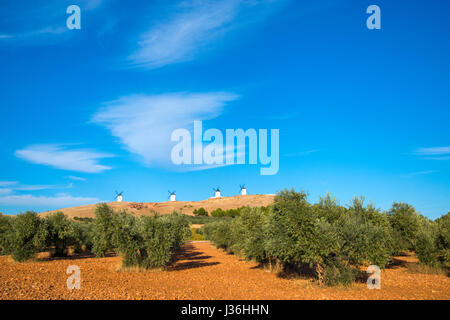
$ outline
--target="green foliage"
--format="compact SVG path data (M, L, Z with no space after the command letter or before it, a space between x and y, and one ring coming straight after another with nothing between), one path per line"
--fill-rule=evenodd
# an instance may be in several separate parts
M265 262L267 258L264 245L265 231L265 226L269 209L265 208L244 208L237 218L233 219L223 219L207 224L199 231L208 239L214 242L216 246L229 252L235 252L244 255L246 259L253 260L260 262Z
M237 208L235 209L228 209L224 211L224 215L222 216L233 218L239 216L244 209L245 208Z
M11 246L11 218L8 216L2 215L0 212L0 255L10 254L9 253Z
M335 242L331 240L333 236L332 232L323 233L324 230L332 230L324 221L319 225L319 220L312 207L307 201L307 195L302 192L298 193L293 190L283 190L275 197L272 214L269 216L268 227L269 240L267 244L267 250L269 255L275 257L285 264L293 264L300 265L305 264L314 267L325 262L326 257L334 251Z
M293 190L289 191L285 190L276 195L273 212L269 217L268 230L267 250L269 255L276 259L280 260L286 268L302 269L306 266L314 270L317 278L322 281L327 280L327 272L334 271L333 279L340 279L340 273L344 266L349 264L343 262L342 252L344 243L340 237L339 228L327 221L328 219L320 215L320 211L316 210L308 203L306 194L302 192L298 193ZM331 279L328 283L332 283Z
M145 268L152 268L165 266L169 262L175 248L176 236L175 231L172 227L169 221L161 219L156 216L148 217L150 216L144 216L141 221L141 227L143 238L143 249L148 256L143 261L141 265Z
M416 239L415 244L415 251L418 258L420 262L426 265L431 266L436 268L440 266L439 252L437 247L438 235L438 226L435 222L431 221L425 221L421 226Z
M231 220L220 220L205 225L203 228L203 233L206 238L214 242L217 247L225 250L230 251L233 244L233 236L231 228Z
M123 265L126 267L142 267L147 269L165 266L170 260L174 251L180 247L191 235L188 222L182 215L174 214L163 216L144 216L137 218L130 214L121 212L114 216L114 221L113 242L117 249L123 256Z
M202 207L198 209L197 209L194 210L193 213L195 216L208 216L208 214L207 210Z
M171 213L173 214L161 216L160 219L167 223L169 233L172 239L172 248L173 250L177 249L186 241L191 237L191 231L189 227L189 222L186 216L176 213Z
M319 197L319 202L313 206L314 211L318 218L324 219L330 223L334 223L340 219L348 210L344 207L339 205L336 199L329 194L324 197Z
M340 218L337 224L337 230L340 236L342 242L341 253L345 260L353 265L374 264L383 269L390 261L393 245L392 232L387 215L374 208L373 205L364 206L364 199L355 198L349 208L347 213Z
M73 226L73 237L74 253L80 253L84 251L91 252L93 247L93 229L94 227L92 223L72 222Z
M217 209L216 209L211 212L211 216L214 217L224 217L225 215L225 211L220 208L219 208Z
M73 220L81 222L90 223L92 223L94 220L94 218L86 217L73 217Z
M103 256L109 251L114 249L123 255L123 265L126 267L135 267L152 268L165 266L169 262L173 252L181 246L191 235L188 219L183 215L175 213L170 215L160 216L156 215L150 216L143 216L138 218L123 211L116 213L104 203L96 208L96 216L94 220L92 233L93 251L97 256Z
M242 208L230 209L224 210L220 208L218 208L212 211L211 214L212 217L222 218L223 217L228 217L233 218L239 216L241 213L246 207L240 207Z
M137 217L125 212L116 213L105 204L97 206L94 220L80 218L71 221L61 212L54 213L41 220L35 212L28 212L12 217L0 215L0 254L11 254L15 261L24 261L33 258L39 250L50 248L53 255L66 257L69 247L73 246L75 252L92 251L98 256L103 256L108 252L114 250L122 254L124 267L156 268L166 266L176 250L188 239L210 239L217 247L263 264L278 263L285 271L312 272L321 281L329 285L348 284L354 281L358 273L356 267L373 264L383 268L388 264L392 256L405 251L414 250L422 266L436 270L448 267L450 263L450 214L445 215L434 222L418 214L412 206L404 203L394 203L389 213L383 213L371 204L365 205L363 198L355 198L348 207L340 206L336 200L329 195L319 199L317 204L310 204L305 193L292 190L283 190L276 195L273 206L257 208L245 207L227 210L215 209L209 217L203 207L194 211L195 217L175 213L163 216L158 215ZM190 223L205 224L203 228L190 231Z
M408 204L404 203L397 203L395 201L389 213L389 220L392 227L392 236L396 245L396 253L400 253L409 250L413 250L417 239L420 227L420 219L414 208Z
M196 216L184 215L183 213L183 216L187 219L190 224L204 224L222 220L231 219L228 217L222 217L202 216Z
M108 205L104 204L99 204L95 211L95 218L93 223L92 242L92 252L98 257L105 256L106 253L114 249L113 239L114 229L113 217L114 211Z
M265 208L253 208L255 209L246 208L238 217L231 222L233 233L232 237L234 242L233 251L240 252L248 259L263 263L267 261L267 255L265 247L266 229L265 231L267 218L269 211Z
M330 285L339 283L348 284L354 281L358 272L355 267L362 265L376 264L382 268L388 263L393 245L391 234L392 229L387 215L379 211L372 205L364 206L364 198L355 198L348 208L342 207L329 195L320 199L318 204L312 205L308 202L306 193L284 190L277 194L272 207L264 208L247 208L242 210L236 218L207 224L202 230L206 238L212 240L217 247L239 254L249 259L264 263L279 262L284 270L312 271L320 281Z
M349 266L344 263L346 262L336 258L332 261L328 262L323 271L323 281L326 285L330 286L339 285L344 285L346 286L352 284L355 280L358 274L358 270Z
M117 249L117 251L121 253L123 257L122 263L124 267L135 266L140 266L148 254L142 250L141 245L143 241L142 236L139 229L138 220L136 217L123 211L122 211L114 215L114 219L112 222L111 246Z
M43 222L46 226L47 230L46 244L54 248L51 252L52 256L62 257L68 255L68 246L75 244L75 232L74 223L67 218L62 212L57 212L51 214L47 216Z
M450 263L450 212L436 220L438 228L437 247L440 253L440 259L444 264L449 265Z
M45 225L35 212L28 212L21 214L11 219L10 249L8 251L11 253L14 260L20 262L34 258L39 249L45 247L47 235L47 229Z
M415 251L421 263L436 269L448 267L450 263L450 248L449 244L450 236L450 218L448 213L435 221L428 220L427 218L421 216L421 225L418 234L415 246Z
M53 213L42 219L34 212L28 212L12 218L0 216L0 245L1 251L5 254L12 254L14 260L21 262L27 260L32 259L39 250L44 250L50 247L51 256L67 256L69 247L74 246L75 252L80 252L82 247L86 250L90 250L92 246L90 231L91 227L87 225L69 220L63 213L59 212Z
M198 229L194 228L191 228L191 235L190 240L193 241L200 241L205 240L205 239L202 232Z
M144 236L144 247L148 254L148 258L143 262L142 266L145 268L152 268L165 266L169 262L174 251L179 248L180 245L189 238L191 234L188 223L181 220L181 216L176 216L172 214L171 216L165 216L161 217L155 216L145 216L141 218L142 227L142 233Z

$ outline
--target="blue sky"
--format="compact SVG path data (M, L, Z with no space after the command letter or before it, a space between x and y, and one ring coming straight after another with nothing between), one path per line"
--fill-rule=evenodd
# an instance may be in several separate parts
M177 191L177 200L201 200L212 196L212 187L220 186L224 196L236 195L244 182L250 194L273 194L285 187L308 191L312 203L328 191L344 204L360 194L383 210L389 209L393 201L405 201L415 206L419 212L433 219L450 211L450 43L449 3L445 1L338 1L240 0L218 1L167 1L63 0L29 1L3 0L0 5L0 105L2 113L0 131L0 212L13 214L29 209L38 211L113 200L115 190L123 191L126 201L167 201L167 189ZM230 128L280 129L280 166L277 175L260 175L260 165L236 165L181 171L166 161L171 148L170 133L176 127L188 127L195 120L203 120L204 127L223 130ZM68 30L66 8L73 3L81 7L81 30ZM368 30L366 9L371 3L381 7L381 30Z

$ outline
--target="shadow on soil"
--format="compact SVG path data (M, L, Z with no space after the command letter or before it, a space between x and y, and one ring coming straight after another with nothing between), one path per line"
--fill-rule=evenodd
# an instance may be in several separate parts
M68 256L60 257L55 256L55 257L50 256L46 257L36 258L36 261L42 261L40 262L48 261L67 260L76 260L87 259L98 258L92 253L82 253L78 254L73 254ZM109 253L104 256L105 257L114 257L118 255L115 253Z
M399 268L402 267L406 267L408 263L408 262L402 259L397 258L393 257L392 259L391 257L391 261L386 267L386 268L391 269Z
M272 264L272 265L261 263L249 269L259 269L275 273L278 278L290 280L311 280L316 281L319 285L317 274L315 270L306 264L298 266L299 265L288 265L282 266L279 264ZM352 273L351 279L354 279L348 283L355 283L365 283L369 276L365 271L359 270L355 268L351 268L350 272Z
M259 263L259 264L250 268L251 269L259 269L275 273L278 278L293 280L294 279L316 279L316 275L313 269L306 265L300 266L286 266L282 267L281 264L273 263L274 264L263 263Z
M208 262L207 260L212 258L212 256L204 255L203 252L196 250L194 246L188 243L183 246L173 257L171 265L167 267L167 271L176 271L189 269L210 266L221 264L218 262Z

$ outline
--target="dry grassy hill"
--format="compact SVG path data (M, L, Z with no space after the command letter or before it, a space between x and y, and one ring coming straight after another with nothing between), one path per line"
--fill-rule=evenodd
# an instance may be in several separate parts
M143 203L129 202L111 202L107 204L115 210L119 210L124 209L133 214L140 215L151 214L156 211L160 214L169 214L175 211L185 214L192 215L194 210L203 207L209 212L219 208L226 210L227 209L233 209L245 206L255 207L266 206L273 203L274 195L249 195L241 196L214 198L200 201L194 201L156 202ZM52 212L61 211L69 217L71 218L78 217L89 217L93 218L96 205L97 204L87 205L50 211L41 213L42 217Z

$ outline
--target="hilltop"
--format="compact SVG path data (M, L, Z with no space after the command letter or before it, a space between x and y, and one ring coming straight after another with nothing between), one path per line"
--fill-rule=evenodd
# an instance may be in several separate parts
M255 207L266 206L272 204L274 199L274 195L240 195L231 197L211 198L201 201L147 202L112 202L106 203L115 210L124 210L136 215L149 215L156 211L160 214L169 214L175 211L189 215L193 215L193 211L202 207L210 212L218 208L225 209L234 209L245 206ZM97 204L91 204L82 206L67 208L44 212L39 215L45 216L53 212L60 211L71 218L77 217L86 218L93 218Z

